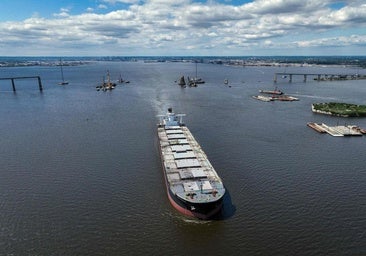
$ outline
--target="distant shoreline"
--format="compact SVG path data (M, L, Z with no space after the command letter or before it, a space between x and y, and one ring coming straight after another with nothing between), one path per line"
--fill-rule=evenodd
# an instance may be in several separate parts
M356 67L366 69L366 56L225 56L227 57L221 56L66 56L62 58L64 66L75 66L88 64L92 62L107 61L119 62L117 61L132 62L141 61L146 63L169 62L187 62L223 65L242 67L251 66L289 67L330 66L341 66ZM24 56L8 57L0 57L0 67L16 67L39 66L55 66L59 65L60 56L51 56L47 57L43 56L26 57Z

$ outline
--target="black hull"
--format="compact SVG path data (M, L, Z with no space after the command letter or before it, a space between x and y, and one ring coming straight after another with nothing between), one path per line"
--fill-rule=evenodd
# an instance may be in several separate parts
M192 203L181 199L174 194L173 194L171 190L167 186L168 196L170 201L174 208L175 208L180 212L188 216L189 216L204 220L207 220L211 218L217 214L221 209L223 204L223 197L218 200L213 202L205 203Z

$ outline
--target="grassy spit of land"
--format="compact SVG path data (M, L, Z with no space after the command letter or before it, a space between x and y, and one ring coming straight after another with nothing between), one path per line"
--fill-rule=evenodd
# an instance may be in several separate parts
M312 111L316 113L326 114L331 115L346 117L365 117L366 115L366 105L360 105L345 103L330 102L328 103L316 103L312 104Z

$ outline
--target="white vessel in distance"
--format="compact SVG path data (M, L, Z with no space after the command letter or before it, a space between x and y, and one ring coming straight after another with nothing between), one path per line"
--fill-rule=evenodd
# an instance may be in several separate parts
M172 205L183 214L201 219L209 219L219 212L222 207L225 189L222 181L209 161L206 155L187 127L183 124L182 120L183 114L174 114L170 107L166 115L159 115L160 121L158 128L159 147L168 197Z

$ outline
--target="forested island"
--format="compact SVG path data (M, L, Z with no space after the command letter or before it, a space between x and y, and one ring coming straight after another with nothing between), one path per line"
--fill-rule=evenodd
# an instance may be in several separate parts
M345 117L365 117L366 115L366 105L360 105L345 103L330 102L328 103L316 103L312 104L312 111L316 113L326 114L331 115Z

